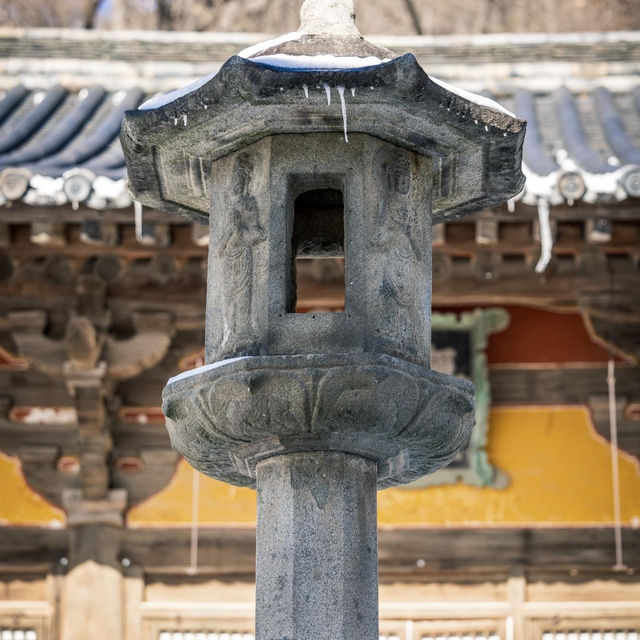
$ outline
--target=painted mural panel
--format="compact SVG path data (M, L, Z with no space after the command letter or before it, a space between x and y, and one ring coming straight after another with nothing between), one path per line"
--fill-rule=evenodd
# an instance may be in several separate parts
M488 452L490 461L509 475L510 483L507 488L477 487L461 484L427 487L409 491L395 488L382 491L377 495L380 527L504 526L519 527L542 526L609 526L613 524L609 443L596 433L587 407L494 407L489 414L490 434ZM192 470L182 461L170 486L150 500L131 510L128 521L130 527L185 527L191 525ZM255 526L255 491L233 487L202 476L200 480L199 521L202 526ZM621 451L620 464L622 523L631 526L640 521L640 468L636 459Z
M0 526L38 526L61 527L66 523L66 517L63 511L53 506L29 487L22 474L20 462L17 458L8 456L0 452Z

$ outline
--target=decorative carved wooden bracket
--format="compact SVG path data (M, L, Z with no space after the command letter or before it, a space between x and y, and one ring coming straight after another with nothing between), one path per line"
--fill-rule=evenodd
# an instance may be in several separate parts
M69 524L103 523L121 525L127 501L127 489L109 490L112 483L112 471L109 459L113 446L110 417L105 405L105 399L112 391L115 381L133 377L160 362L168 351L174 331L173 315L165 312L135 312L133 318L136 334L128 339L118 340L107 334L111 316L104 309L104 292L84 280L78 290L78 314L69 317L63 339L52 339L45 334L48 317L45 312L36 310L10 313L8 319L12 335L19 352L34 368L64 381L73 400L77 421L70 427L74 435L73 451L79 462L79 476L59 478L54 459L61 454L59 446L50 446L45 450L20 451L27 459L24 468L34 486L50 499L65 506L69 516ZM40 457L30 464L35 451Z
M36 368L51 376L72 376L77 372L95 369L101 355L106 377L112 379L124 379L133 377L160 362L167 353L174 331L172 315L166 312L135 312L133 320L137 333L130 339L118 340L106 334L86 316L72 316L68 323L64 339L56 340L44 335L48 317L41 311L22 311L9 313L8 320L20 355Z
M62 494L63 505L68 514L68 526L76 526L88 524L106 524L114 526L123 526L123 515L127 502L127 492L123 489L110 490L103 499L86 499L81 490L67 489Z
M26 359L29 363L48 375L57 376L62 375L62 367L66 358L66 347L63 341L49 339L44 333L47 321L47 314L42 311L20 311L9 313L7 318L11 329L11 333L20 355Z
M114 379L124 379L133 377L152 367L160 362L168 351L174 331L173 315L166 312L134 312L133 317L133 322L137 332L131 339L117 340L107 336L105 344L104 356L108 369L108 375Z

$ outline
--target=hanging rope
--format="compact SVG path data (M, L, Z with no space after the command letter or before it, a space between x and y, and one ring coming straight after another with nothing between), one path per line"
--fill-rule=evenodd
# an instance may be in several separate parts
M194 469L192 469L192 516L191 525L190 548L190 563L188 569L188 573L192 574L196 574L198 570L198 558L199 514L200 477L200 474Z
M612 468L612 479L614 522L615 548L615 560L614 570L622 570L626 568L623 562L623 550L621 534L621 519L618 452L617 423L616 397L615 382L615 362L613 356L608 359L608 372L607 377L609 408L611 464Z
M620 571L626 569L623 560L623 549L621 531L621 518L618 439L617 424L615 361L615 355L613 349L615 342L615 325L613 316L615 307L614 300L614 275L610 270L609 279L609 346L609 355L607 371L608 402L610 431L610 449L612 473L612 486L614 521L615 559L614 570Z

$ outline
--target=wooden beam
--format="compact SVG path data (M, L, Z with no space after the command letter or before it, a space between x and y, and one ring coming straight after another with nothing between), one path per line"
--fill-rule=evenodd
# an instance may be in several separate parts
M69 535L67 530L59 529L49 529L26 527L9 527L3 526L0 531L0 567L4 570L40 565L45 570L57 570L60 565L60 559L68 556Z
M435 572L461 573L467 576L490 573L506 575L515 564L547 576L568 573L592 572L611 573L615 559L612 528L480 528L409 529L382 529L378 532L380 573L383 579L427 577ZM146 572L185 574L189 571L189 529L124 529L117 532L121 539L120 555ZM242 576L252 579L255 565L255 528L201 528L199 535L199 564L203 575ZM61 557L68 557L69 539L66 530L3 527L0 539L0 568L7 569L30 565L57 565ZM640 571L640 531L623 527L622 536L627 567Z
M412 575L436 571L507 570L515 564L552 569L579 567L608 568L614 564L613 532L610 528L588 529L547 528L543 529L523 528L468 528L451 529L382 529L378 532L380 574ZM233 529L200 529L199 564L204 569L221 574L253 574L255 558L255 530L251 528ZM140 530L123 531L123 551L132 562L146 567L186 569L189 563L188 530ZM630 567L640 568L640 531L624 528L625 563ZM582 542L576 545L577 534Z

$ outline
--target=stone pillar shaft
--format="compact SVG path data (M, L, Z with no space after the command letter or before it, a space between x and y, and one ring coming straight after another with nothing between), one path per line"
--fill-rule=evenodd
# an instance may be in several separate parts
M377 559L376 464L371 460L339 452L304 452L277 456L259 463L257 469L258 510L256 588L256 640L378 640L378 592Z

